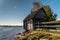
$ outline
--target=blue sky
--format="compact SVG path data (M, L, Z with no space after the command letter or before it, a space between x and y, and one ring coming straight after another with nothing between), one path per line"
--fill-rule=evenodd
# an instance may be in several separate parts
M41 1L43 4L47 4L50 5L51 8L54 13L57 13L58 17L57 15L57 19L60 19L60 0L0 0L0 25L22 25L23 23L23 19L30 13L33 6L32 2L36 1L40 1L39 2Z

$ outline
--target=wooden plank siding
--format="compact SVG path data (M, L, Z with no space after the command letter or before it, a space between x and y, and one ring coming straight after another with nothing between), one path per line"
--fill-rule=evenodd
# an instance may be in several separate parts
M36 23L35 24L35 28L48 28L49 29L50 28L55 29L56 28L60 28L60 21L53 21L49 22L44 22L38 23L40 22Z

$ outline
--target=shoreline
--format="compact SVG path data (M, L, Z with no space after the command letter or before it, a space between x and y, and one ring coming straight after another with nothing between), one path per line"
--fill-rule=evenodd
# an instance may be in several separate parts
M52 32L48 30L42 29L44 30L37 29L39 30L34 30L30 31L32 30L20 33L17 34L14 38L14 40L24 40L22 39L27 40L31 40L36 38L38 40L39 39L40 40L45 39L49 40L50 38L51 40L55 39L53 40L57 39L55 40L60 39L60 33L59 35L60 32L55 33L57 32Z
M0 40L12 40L17 33L18 35L19 31L20 33L24 31L23 27L0 27Z

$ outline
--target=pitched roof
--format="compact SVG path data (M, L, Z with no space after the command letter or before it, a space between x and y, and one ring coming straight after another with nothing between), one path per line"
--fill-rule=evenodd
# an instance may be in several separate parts
M42 9L44 12L45 14L45 11L42 6L40 9L30 13L24 20L24 21L27 20L32 19L39 11L40 10Z

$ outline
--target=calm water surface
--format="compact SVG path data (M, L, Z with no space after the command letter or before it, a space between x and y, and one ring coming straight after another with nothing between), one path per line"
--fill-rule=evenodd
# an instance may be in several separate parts
M17 34L24 31L23 27L0 27L0 40L13 40L13 37Z

